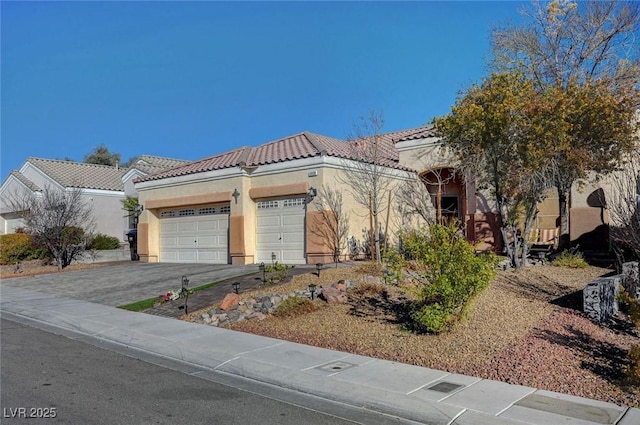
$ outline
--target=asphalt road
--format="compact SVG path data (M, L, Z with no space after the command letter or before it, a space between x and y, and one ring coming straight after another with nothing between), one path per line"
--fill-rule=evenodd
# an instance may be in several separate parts
M334 425L355 423L331 415L341 415L340 408L329 402L309 400L314 409L303 408L281 401L282 397L277 394L282 389L272 388L274 397L264 396L156 365L109 350L11 321L1 320L1 330L0 423L9 425L26 424L137 424L243 424L281 424ZM374 423L364 415L358 423Z

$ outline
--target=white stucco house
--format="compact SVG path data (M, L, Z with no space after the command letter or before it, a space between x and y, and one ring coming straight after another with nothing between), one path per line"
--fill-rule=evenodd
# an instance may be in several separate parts
M67 190L72 188L81 189L83 198L92 206L96 227L95 232L117 237L120 241L125 241L125 231L132 226L129 218L125 217L125 213L122 208L122 201L126 196L137 197L131 179L174 166L187 163L188 161L145 155L138 157L135 163L125 169L117 167L41 158L29 157L19 170L13 170L0 187L0 234L14 233L16 228L23 227L24 223L17 211L12 210L12 200L18 198L25 193L37 194L48 187L60 190Z

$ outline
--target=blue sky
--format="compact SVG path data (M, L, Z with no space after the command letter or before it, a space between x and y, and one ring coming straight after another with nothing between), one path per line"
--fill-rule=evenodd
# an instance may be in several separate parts
M1 176L3 180L12 169L18 169L28 156L82 161L85 155L102 143L125 160L143 154L195 160L242 146L254 146L305 130L344 139L358 118L373 110L384 112L386 132L416 127L448 112L458 92L486 75L486 61L491 27L520 19L521 2L110 2L1 2Z

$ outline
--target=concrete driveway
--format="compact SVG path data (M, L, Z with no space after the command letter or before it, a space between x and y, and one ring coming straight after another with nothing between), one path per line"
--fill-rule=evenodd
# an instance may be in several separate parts
M258 271L257 265L240 266L205 264L143 263L129 261L97 268L28 277L2 278L0 286L11 286L35 290L46 293L55 294L110 306L118 306L154 297L173 289L181 289L181 276L188 276L190 289L208 283L244 275Z

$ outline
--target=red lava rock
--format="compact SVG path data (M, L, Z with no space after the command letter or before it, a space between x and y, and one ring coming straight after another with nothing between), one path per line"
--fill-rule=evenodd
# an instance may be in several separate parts
M238 294L232 293L230 293L225 296L220 306L220 309L226 311L235 306L239 304L240 300L240 298Z
M339 304L347 302L347 298L346 293L336 288L331 287L329 288L323 288L321 293L318 297L325 301L329 304Z
M332 284L331 287L331 288L339 290L341 292L346 292L346 285L344 281L345 280L341 280L337 282Z

